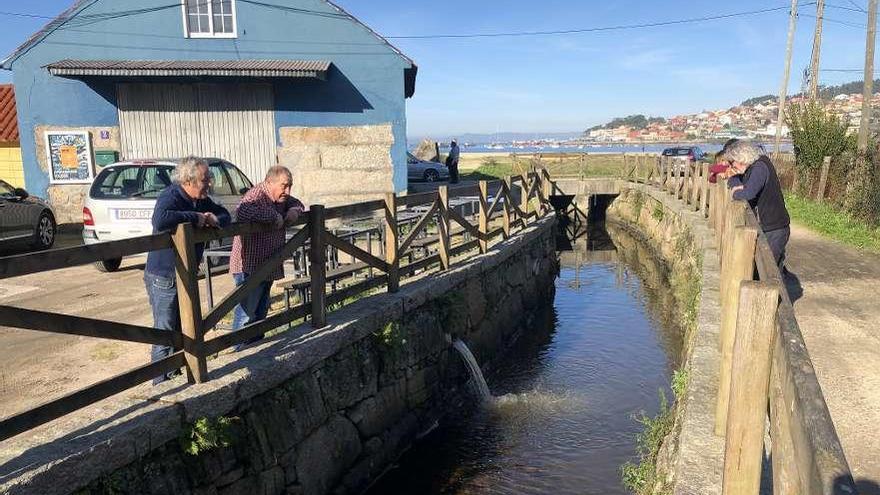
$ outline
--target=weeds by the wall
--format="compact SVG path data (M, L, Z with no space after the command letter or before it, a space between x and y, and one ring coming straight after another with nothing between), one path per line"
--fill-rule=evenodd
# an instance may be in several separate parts
M182 450L189 455L196 456L216 448L230 446L234 440L233 428L235 423L239 421L239 417L226 417L222 416L214 419L203 417L198 419L183 432L179 440Z
M677 403L686 392L688 381L688 370L680 369L673 372L672 385L675 400L671 408L662 389L659 391L660 401L660 407L656 416L650 417L643 412L634 418L644 427L636 438L639 463L627 462L621 468L620 472L623 485L635 495L653 495L669 493L669 487L663 485L663 480L657 480L657 461L664 440L672 430L675 420L675 412Z

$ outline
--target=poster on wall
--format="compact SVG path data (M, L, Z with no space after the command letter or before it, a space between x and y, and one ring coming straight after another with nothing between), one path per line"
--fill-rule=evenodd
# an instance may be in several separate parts
M45 133L47 160L50 172L50 182L54 184L59 183L75 184L80 183L90 183L93 178L93 170L92 155L88 132L70 131L50 131Z

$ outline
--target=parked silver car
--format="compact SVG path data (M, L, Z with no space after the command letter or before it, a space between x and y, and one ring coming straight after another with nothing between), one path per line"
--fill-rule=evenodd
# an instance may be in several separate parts
M449 179L449 173L448 169L444 164L437 162L421 160L415 156L408 152L407 157L408 181L419 181L434 182Z
M28 245L36 249L48 249L54 244L56 233L56 222L54 213L48 203L39 198L29 195L27 191L21 188L16 188L0 179L0 246L9 247L20 245Z
M163 190L172 184L172 174L177 164L176 160L147 159L118 162L105 167L95 179L84 202L83 213L83 238L85 245L152 234L151 220L156 199ZM235 165L218 158L207 158L212 181L209 194L212 199L232 212L237 207L242 195L254 185ZM96 267L102 271L116 271L121 263L121 258L96 262Z

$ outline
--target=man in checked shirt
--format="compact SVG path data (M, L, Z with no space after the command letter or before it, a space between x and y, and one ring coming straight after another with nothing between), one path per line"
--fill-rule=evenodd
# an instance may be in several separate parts
M290 195L292 180L291 172L284 166L276 165L269 169L263 182L259 183L243 196L236 210L236 217L238 222L256 222L274 225L274 231L241 235L234 238L230 262L230 271L233 275L236 286L244 284L250 274L254 273L261 265L285 244L285 227L293 224L304 210L302 202ZM238 330L247 325L264 319L268 314L270 289L273 282L283 277L283 268L280 266L234 307L233 330ZM236 352L244 346L262 339L262 334L236 346Z

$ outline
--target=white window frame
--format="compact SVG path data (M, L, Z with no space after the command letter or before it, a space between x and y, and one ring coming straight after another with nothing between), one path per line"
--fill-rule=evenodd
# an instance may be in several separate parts
M184 37L189 38L237 38L237 12L235 0L230 0L231 4L232 20L232 33L214 33L213 10L213 2L210 0L206 0L207 2L210 33L194 33L190 32L189 23L189 17L187 11L187 0L181 0L182 17L183 25Z

